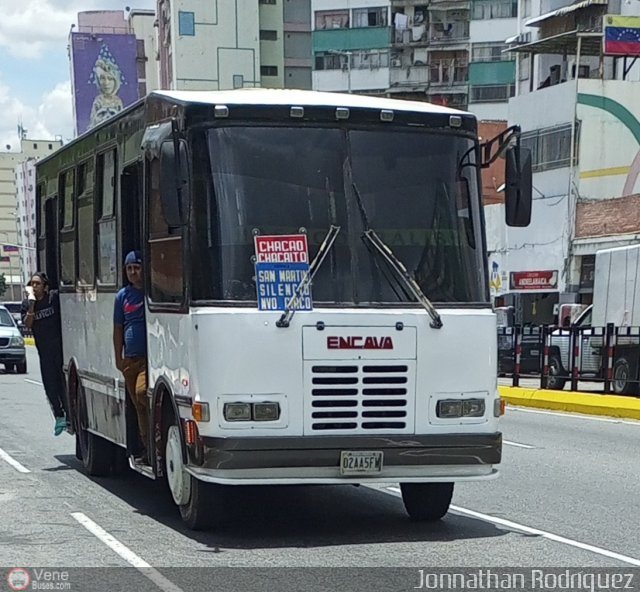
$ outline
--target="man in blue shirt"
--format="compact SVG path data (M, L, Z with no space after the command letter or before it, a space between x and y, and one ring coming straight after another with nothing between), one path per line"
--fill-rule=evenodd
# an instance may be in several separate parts
M113 340L116 366L123 374L127 391L136 410L142 449L139 460L148 465L148 456L147 452L149 428L147 392L147 350L143 271L140 251L132 251L126 255L124 264L129 285L122 288L116 295L114 307L114 321Z

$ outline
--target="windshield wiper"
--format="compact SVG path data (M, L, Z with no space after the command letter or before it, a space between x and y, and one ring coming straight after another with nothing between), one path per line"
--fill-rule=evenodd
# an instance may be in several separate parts
M365 228L363 235L374 248L383 258L386 263L395 271L398 279L402 280L402 284L416 299L425 308L432 320L430 326L436 329L440 329L443 325L440 315L415 280L408 272L403 263L396 257L391 249L377 234L374 230L370 228L368 218L361 195L355 183L356 182L352 182L352 186Z
M395 271L398 277L413 295L416 299L427 311L432 320L430 326L435 329L440 329L443 325L440 315L415 280L411 276L404 265L394 254L390 247L389 248L373 229L368 229L362 234L383 258L388 265Z
M290 326L290 322L295 312L293 307L298 301L301 294L306 287L310 285L316 273L326 257L334 243L342 227L331 225L328 232L320 246L318 251L305 274L300 281L292 297L286 304L285 309L280 318L275 325L280 328L285 328Z

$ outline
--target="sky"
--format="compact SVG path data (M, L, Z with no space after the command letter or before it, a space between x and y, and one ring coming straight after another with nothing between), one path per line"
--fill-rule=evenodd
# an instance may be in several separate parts
M69 61L67 53L68 39L72 24L77 24L77 13L81 11L100 10L124 10L125 6L141 9L155 9L157 0L31 0L0 0L0 116L0 150L5 150L8 144L13 152L19 148L17 128L21 122L29 139L46 140L60 136L66 141L73 137L73 126Z

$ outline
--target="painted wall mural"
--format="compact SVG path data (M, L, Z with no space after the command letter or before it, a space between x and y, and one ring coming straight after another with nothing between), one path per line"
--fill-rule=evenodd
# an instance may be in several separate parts
M137 72L137 40L133 34L101 34L73 33L71 38L74 100L77 133L81 134L116 114L139 98Z

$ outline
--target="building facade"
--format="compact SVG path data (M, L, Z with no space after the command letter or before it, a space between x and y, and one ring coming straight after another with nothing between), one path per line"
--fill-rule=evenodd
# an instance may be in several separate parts
M310 17L310 0L291 2L287 0L259 0L257 10L255 4L238 0L223 2L216 0L158 0L157 11L158 16L159 60L160 83L162 88L177 90L219 90L256 87L311 88Z
M523 130L522 143L532 151L534 201L531 226L526 229L502 228L504 209L500 203L487 207L492 264L505 280L494 293L500 304L514 305L520 322L555 323L559 304L577 302L587 304L592 302L595 255L599 249L640 242L640 101L640 83L637 65L632 67L632 60L603 55L603 24L605 16L618 13L640 12L640 7L631 4L593 0L561 5L542 2L521 24L521 34L509 40L511 51L517 55L518 70L528 76L518 76L519 94L509 101L509 122L521 124Z
M31 229L35 229L35 206L31 203L32 209L28 210L26 195L21 203L17 203L16 192L17 185L34 185L26 179L20 178L16 179L16 168L29 159L35 159L48 155L62 145L62 141L33 140L23 137L18 151L12 151L0 152L0 274L4 274L7 290L2 299L7 300L22 300L23 273L21 271L21 255L31 243L23 239L25 235L29 235Z

